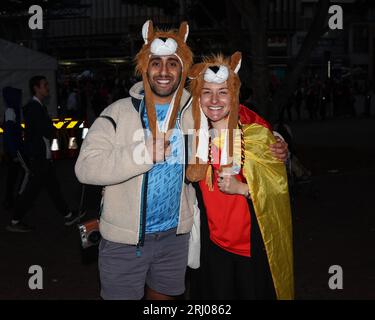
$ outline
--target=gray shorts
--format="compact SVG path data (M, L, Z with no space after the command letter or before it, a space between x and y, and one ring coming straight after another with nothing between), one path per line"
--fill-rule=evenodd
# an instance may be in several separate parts
M117 243L102 239L99 246L99 267L101 286L101 297L106 300L140 300L144 295L145 284L156 292L167 295L174 296L183 294L185 290L185 275L187 263L189 234L176 235L176 228L163 232L146 234L143 248L139 247L141 255L137 255L137 247L133 245L128 245Z

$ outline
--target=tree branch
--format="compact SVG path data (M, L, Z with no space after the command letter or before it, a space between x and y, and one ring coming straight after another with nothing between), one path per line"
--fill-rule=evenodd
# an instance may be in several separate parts
M237 10L241 15L243 17L247 17L246 21L245 21L251 30L250 31L251 33L254 29L254 25L252 24L254 21L253 17L255 17L259 16L258 11L254 3L254 0L243 1L241 0L233 0L232 3Z
M330 0L320 0L318 4L317 11L316 11L314 19L304 40L301 47L296 59L297 61L304 60L308 59L312 50L326 29L325 23L326 23L328 15L328 11L330 4Z

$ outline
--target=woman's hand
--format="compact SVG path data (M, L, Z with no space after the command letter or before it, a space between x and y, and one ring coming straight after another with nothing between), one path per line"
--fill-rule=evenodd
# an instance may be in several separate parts
M237 194L242 195L247 197L249 193L248 185L236 179L235 175L231 174L228 168L223 168L221 172L219 172L219 175L217 180L218 182L218 186L220 191L227 194Z

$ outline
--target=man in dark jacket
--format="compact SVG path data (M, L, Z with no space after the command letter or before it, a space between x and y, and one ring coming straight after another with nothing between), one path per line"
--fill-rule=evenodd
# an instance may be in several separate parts
M33 97L24 107L23 111L25 123L25 150L29 160L29 166L31 173L30 179L25 189L15 207L11 223L7 226L7 230L13 232L28 232L33 230L21 220L31 208L42 188L45 187L48 194L54 203L57 209L64 217L65 225L69 226L76 222L80 218L77 213L71 212L62 196L59 183L56 177L55 168L51 156L51 140L53 133L53 125L46 108L43 104L43 100L49 95L49 89L47 79L43 76L35 76L30 79L29 85Z
M22 156L22 136L20 120L20 107L22 95L22 90L10 87L5 87L2 91L5 104L6 107L4 117L4 133L3 140L6 169L6 188L3 201L3 205L5 209L10 209L14 206L16 190L18 186L19 176L21 172Z

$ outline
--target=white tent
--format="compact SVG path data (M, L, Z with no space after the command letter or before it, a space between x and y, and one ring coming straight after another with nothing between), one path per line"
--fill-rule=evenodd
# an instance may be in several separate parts
M0 92L1 96L0 101L0 117L1 121L4 110L4 101L2 97L2 88L9 86L14 87L22 90L22 106L25 105L30 98L29 79L33 76L38 75L42 75L46 77L49 84L50 95L49 99L45 103L51 116L56 116L57 112L57 95L56 80L57 60L45 54L35 51L5 40L0 39Z

